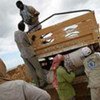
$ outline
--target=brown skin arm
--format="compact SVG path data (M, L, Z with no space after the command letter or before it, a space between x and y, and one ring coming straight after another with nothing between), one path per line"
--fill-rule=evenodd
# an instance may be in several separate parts
M39 13L40 14L34 7L30 6L28 6L28 10L30 14L34 17L38 17Z

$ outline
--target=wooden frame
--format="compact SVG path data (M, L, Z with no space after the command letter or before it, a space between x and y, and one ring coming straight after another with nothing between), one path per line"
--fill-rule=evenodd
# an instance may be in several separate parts
M98 42L99 39L98 38L99 28L98 30L98 25L95 18L94 12L90 12L85 14L69 20L62 22L52 26L46 28L38 31L29 35L30 39L34 33L35 37L36 36L35 42L34 40L32 47L33 46L35 51L39 58L50 56L55 54L60 53L73 49L83 46L91 44Z

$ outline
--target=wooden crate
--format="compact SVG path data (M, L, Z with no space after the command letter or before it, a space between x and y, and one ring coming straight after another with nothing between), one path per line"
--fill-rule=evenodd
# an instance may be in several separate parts
M98 42L98 34L99 32L98 27L98 23L97 25L95 17L94 12L90 12L85 14L69 20L62 22L52 26L46 28L38 31L34 33L32 33L28 36L31 38L33 34L37 37L36 38L34 42L33 41L33 46L36 53L40 58L43 57L51 56L52 55L63 52L79 47L86 45L91 44Z

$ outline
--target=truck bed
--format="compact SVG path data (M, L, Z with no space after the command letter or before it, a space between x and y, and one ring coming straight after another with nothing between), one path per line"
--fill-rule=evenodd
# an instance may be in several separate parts
M94 12L90 11L92 12L89 12L85 14L65 21L49 27L45 28L33 33L29 34L30 39L31 38L33 34L34 35L36 36L35 40L32 45L35 51L39 58L47 57L50 56L60 53L72 50L73 49L87 45L97 43L99 40L99 34L98 25L95 18Z

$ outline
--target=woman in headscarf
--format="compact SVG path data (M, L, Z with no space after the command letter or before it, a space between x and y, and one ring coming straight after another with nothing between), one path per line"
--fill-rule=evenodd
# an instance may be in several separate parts
M52 68L54 72L53 86L56 88L59 96L60 100L75 100L74 95L75 97L75 92L73 87L72 84L73 79L74 81L75 75L73 72L68 72L66 68L64 66L64 57L61 55L59 54L55 56L53 60L52 67Z
M51 68L52 69L54 74L53 77L53 83L52 83L54 88L57 90L58 86L57 77L56 71L59 66L60 62L63 61L64 57L60 54L56 55L53 59L53 60Z

